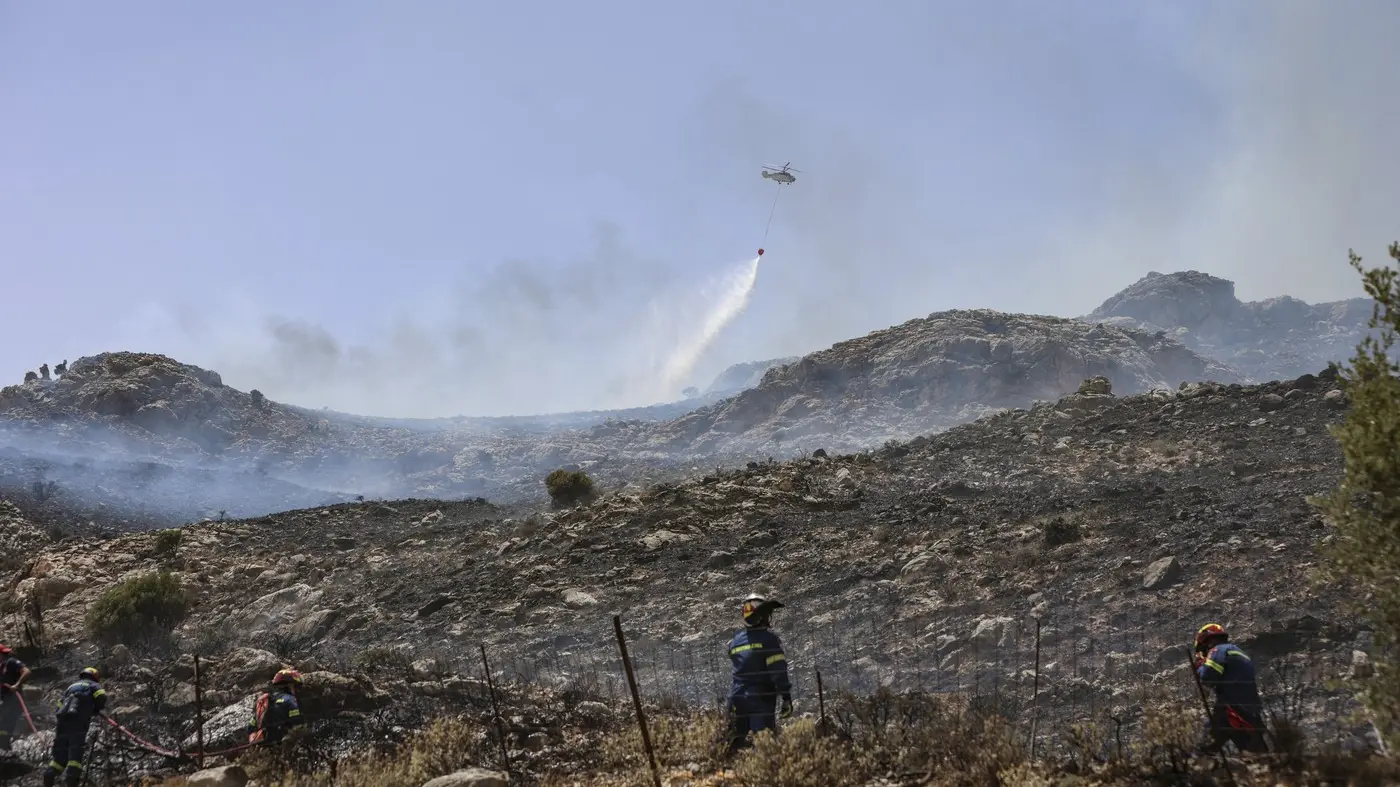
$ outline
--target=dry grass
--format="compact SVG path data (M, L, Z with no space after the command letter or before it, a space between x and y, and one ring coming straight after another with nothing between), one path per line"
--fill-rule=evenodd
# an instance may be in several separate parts
M308 772L308 766L318 761L307 741L289 741L281 747L257 750L239 759L239 763L261 787L417 787L434 778L466 768L490 763L491 740L484 728L472 722L459 719L438 719L388 755L369 754L341 760L332 767L322 767ZM189 783L184 778L162 781L158 787L184 787Z
M1167 704L1145 708L1135 738L1119 748L1111 725L1083 724L1067 737L1071 748L1035 762L1028 760L1026 730L992 710L970 706L965 698L882 692L867 696L838 695L829 701L827 724L806 717L785 724L779 735L760 734L751 748L730 759L723 752L725 719L720 713L658 714L649 726L664 784L692 787L856 787L864 785L926 785L932 787L1060 787L1072 785L1199 785L1228 783L1219 759L1194 754L1202 729L1198 712ZM312 742L300 741L245 757L241 762L262 787L418 787L433 778L472 766L495 769L498 755L490 730L473 720L439 719L392 751L343 759L332 766L319 757ZM514 752L518 783L554 787L649 787L653 781L639 734L624 713L603 729L564 729L560 744L535 755ZM1230 777L1238 787L1338 784L1364 786L1400 783L1400 769L1386 759L1339 754L1266 757L1232 761ZM163 782L161 787L183 787L184 779Z

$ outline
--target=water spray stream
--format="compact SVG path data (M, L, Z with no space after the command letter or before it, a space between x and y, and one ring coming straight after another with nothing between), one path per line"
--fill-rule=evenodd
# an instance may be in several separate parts
M662 381L665 390L670 391L687 379L697 362L726 326L741 314L747 305L755 284L761 256L757 256L725 276L720 282L713 306L705 315L703 320L692 335L686 336L670 354L663 368Z

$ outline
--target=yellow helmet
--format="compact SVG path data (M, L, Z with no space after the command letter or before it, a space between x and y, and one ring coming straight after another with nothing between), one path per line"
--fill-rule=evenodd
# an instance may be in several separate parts
M1200 628L1196 634L1194 642L1196 651L1203 651L1207 649L1206 644L1210 639L1218 637L1228 640L1228 635L1224 627L1216 623L1207 623Z

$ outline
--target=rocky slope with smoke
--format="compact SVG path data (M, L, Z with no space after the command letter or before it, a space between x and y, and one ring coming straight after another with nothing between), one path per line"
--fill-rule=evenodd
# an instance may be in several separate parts
M540 499L542 476L560 466L582 466L606 485L643 483L693 471L699 464L816 449L849 450L951 426L1000 407L1022 405L1068 392L1085 376L1103 373L1122 390L1139 391L1197 378L1233 380L1233 374L1169 340L1139 332L1054 318L977 311L940 313L834 346L794 363L769 362L758 386L669 421L609 419L580 430L544 419L531 423L483 419L399 422L293 408L225 385L216 373L156 355L112 353L79 360L57 381L38 380L0 390L0 435L9 447L0 456L0 490L37 510L76 514L70 528L91 524L131 529L202 518L238 517L367 497ZM718 382L731 385L745 370L741 369Z
M0 390L0 494L25 506L37 522L79 532L142 528L208 518L240 517L358 499L407 496L460 499L481 496L501 502L543 499L543 475L561 466L583 468L609 489L679 478L716 463L864 448L947 428L1004 407L1018 407L1066 394L1084 377L1103 373L1121 393L1174 387L1186 380L1232 381L1289 377L1345 357L1365 325L1360 302L1294 308L1293 300L1240 305L1228 281L1190 272L1144 278L1081 321L979 310L941 312L842 343L799 359L784 358L730 367L702 394L683 401L634 410L510 418L390 419L304 409L232 389L214 372L156 355L113 353L80 359L58 380L35 380Z
M723 371L703 393L707 396L731 396L759 385L767 371L776 366L782 366L799 361L800 357L793 356L761 361L734 364Z
M497 664L542 686L620 685L609 615L623 614L650 699L673 693L699 703L724 687L724 642L733 625L737 599L754 588L774 593L788 605L779 614L800 696L810 710L814 666L822 668L827 689L925 686L1025 700L1037 625L1044 649L1039 685L1046 729L1111 708L1129 722L1148 693L1193 701L1182 642L1206 619L1224 622L1270 677L1281 663L1363 665L1369 635L1340 611L1344 589L1307 583L1315 548L1332 536L1304 499L1334 486L1341 469L1339 450L1325 429L1344 415L1344 397L1327 374L1260 386L1199 383L1116 397L1105 378L1088 381L1076 393L877 450L744 466L610 495L585 506L553 513L426 500L350 503L185 528L177 544L147 532L101 541L69 540L35 552L7 583L9 609L38 611L55 676L93 659L115 671L111 687L132 723L160 727L137 700L162 654L99 649L84 633L83 615L104 590L143 571L170 570L193 600L176 651L200 650L214 662L212 698L235 719L257 677L285 661L319 673L318 684L340 688L317 712L343 734L395 704L467 690L476 643L485 643ZM170 713L186 719L192 696L187 667L169 678ZM1308 713L1325 713L1322 684L1309 682L1297 696ZM36 695L57 689L56 679L36 682ZM216 727L210 738L223 743L233 733Z
M1287 295L1256 302L1240 302L1231 281L1195 271L1164 274L1153 272L1110 298L1083 320L1165 333L1202 354L1235 367L1254 380L1284 379L1325 367L1329 363L1347 358L1366 332L1373 301L1361 298L1312 305Z
M942 429L1002 408L1024 406L1073 391L1085 377L1105 375L1118 390L1130 393L1175 386L1188 380L1236 381L1238 374L1166 338L1131 329L1094 325L1067 319L979 310L940 312L836 345L788 364L771 368L756 387L651 430L650 441L671 450L694 454L780 450L782 444L850 450Z

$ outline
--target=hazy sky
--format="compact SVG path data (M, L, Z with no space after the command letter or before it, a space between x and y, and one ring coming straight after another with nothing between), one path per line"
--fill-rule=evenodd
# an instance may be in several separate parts
M120 348L164 353L223 372L226 382L295 403L387 415L495 414L648 403L666 346L705 311L704 283L751 257L760 242L775 186L758 177L759 165L793 160L801 180L782 194L751 304L695 370L701 385L727 363L804 352L939 309L973 307L1079 315L1150 270L1200 269L1235 280L1244 300L1287 293L1315 302L1360 294L1344 256L1350 246L1377 262L1400 231L1400 161L1395 152L1400 76L1400 3L1389 0L990 1L549 2L96 3L0 1L0 245L7 337L0 345L0 379L39 365Z

